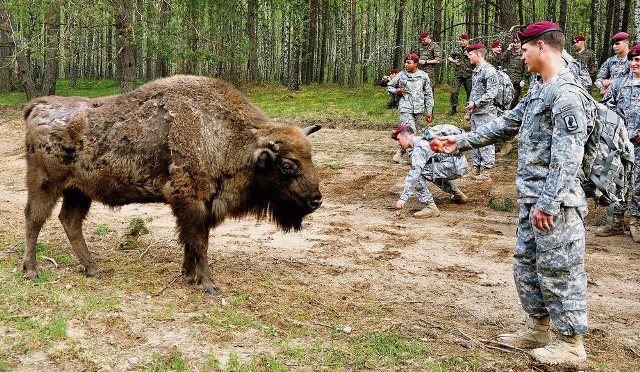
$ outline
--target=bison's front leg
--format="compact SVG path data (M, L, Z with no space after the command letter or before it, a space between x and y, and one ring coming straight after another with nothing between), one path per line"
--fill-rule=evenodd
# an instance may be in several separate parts
M88 276L96 276L101 274L96 263L88 250L82 231L82 223L88 212L91 205L91 199L75 188L71 188L63 191L63 203L58 217L62 224L66 234L69 240L73 251L82 266L82 270Z
M26 235L25 248L23 260L23 270L25 279L35 279L38 275L38 271L36 257L36 247L37 239L43 225L51 213L60 195L53 190L52 191L50 182L46 181L41 182L33 180L36 178L28 171L27 183L28 193L27 202L24 213L25 215L25 225Z
M179 233L179 238L184 247L184 255L182 269L182 273L188 282L197 284L202 289L208 293L214 294L220 290L213 280L209 266L207 253L208 249L209 229L207 221L203 218L197 218L203 215L195 211L187 214L184 210L178 211L174 208L174 214L176 214Z

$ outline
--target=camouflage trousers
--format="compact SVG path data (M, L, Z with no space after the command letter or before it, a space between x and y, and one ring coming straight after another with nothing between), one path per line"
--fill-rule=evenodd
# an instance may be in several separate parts
M627 184L618 196L622 200L614 209L614 214L624 214L628 208L629 190L629 185L631 190L631 203L630 214L636 217L640 217L640 147L636 147L634 152L635 160L635 166L631 175L629 184Z
M424 114L422 113L408 113L400 112L400 125L409 125L413 130L416 135L422 135L424 130L422 122L423 122L423 118Z
M588 332L587 315L587 279L584 266L585 250L585 231L583 217L586 213L586 206L584 211L577 208L561 207L558 215L553 218L555 226L549 231L538 230L532 224L533 204L520 205L517 242L513 258L515 283L522 307L527 314L539 318L549 315L557 330L564 335L584 335Z
M431 181L439 188L445 192L452 194L454 194L460 191L456 184L452 181L447 179L441 178L437 178L432 181L432 176L430 173L431 170L428 164L423 170L423 174L418 181L415 187L415 192L416 196L421 203L425 204L429 204L434 203L434 199L432 195L427 186L427 181Z
M495 166L495 145L489 145L481 148L471 150L471 155L473 166L487 168L491 168ZM490 123L497 115L492 113L482 114L471 114L471 130L474 131Z
M472 77L455 77L452 83L450 101L451 106L458 106L459 100L459 94L461 86L464 86L467 96L467 102L470 96L472 85Z

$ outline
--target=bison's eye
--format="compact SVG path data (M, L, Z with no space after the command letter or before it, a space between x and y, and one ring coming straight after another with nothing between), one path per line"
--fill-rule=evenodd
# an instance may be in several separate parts
M296 174L297 172L297 165L292 160L286 159L282 159L282 160L279 167L282 173L288 175Z

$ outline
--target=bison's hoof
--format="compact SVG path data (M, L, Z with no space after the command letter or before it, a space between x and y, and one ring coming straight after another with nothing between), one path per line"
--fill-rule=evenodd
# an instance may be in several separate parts
M90 277L101 278L105 276L105 272L102 270L95 267L87 267L83 265L79 265L77 268L78 273L83 273L85 276Z
M206 294L210 294L213 295L219 292L220 292L220 288L216 286L212 286L214 287L207 288L205 291Z
M23 274L23 277L28 280L33 280L38 278L39 274L38 270L36 269L28 269L30 270L25 270Z

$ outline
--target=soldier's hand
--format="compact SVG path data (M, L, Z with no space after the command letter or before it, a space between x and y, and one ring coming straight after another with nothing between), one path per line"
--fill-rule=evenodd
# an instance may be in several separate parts
M549 230L554 227L553 216L547 214L534 207L534 211L532 217L532 223L536 228L540 230L545 231Z
M437 138L445 144L442 148L442 152L446 154L450 154L455 152L459 149L458 148L456 141L453 136L446 136Z
M403 95L405 92L405 88L397 88L396 90L396 94L401 95Z
M524 79L523 81L522 79L519 84L519 85L521 88L524 87L525 83Z
M405 205L406 201L401 199L399 199L396 203L396 209L402 209Z
M420 59L419 62L420 65L422 65L426 64L427 61L423 59Z

